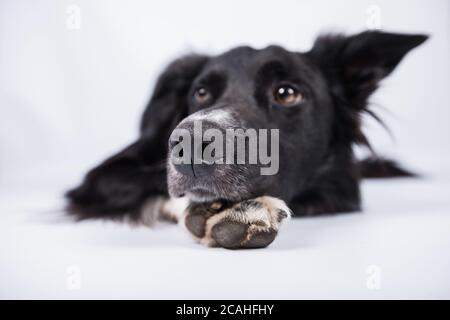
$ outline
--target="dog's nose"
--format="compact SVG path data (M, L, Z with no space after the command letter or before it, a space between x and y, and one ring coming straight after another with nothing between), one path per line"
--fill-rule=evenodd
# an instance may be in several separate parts
M187 176L196 177L201 177L208 176L212 174L215 168L215 163L214 159L208 159L204 158L204 151L206 147L211 143L209 142L203 142L198 146L196 147L193 142L196 137L192 136L190 145L182 145L181 141L171 139L169 143L169 150L170 160L177 171L182 174ZM184 157L184 152L188 152L185 148L189 148L190 156Z

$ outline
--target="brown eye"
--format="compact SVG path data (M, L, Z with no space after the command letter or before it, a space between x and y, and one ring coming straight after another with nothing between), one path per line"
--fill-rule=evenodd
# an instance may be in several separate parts
M279 105L284 106L293 106L298 104L303 101L303 97L301 93L291 86L287 85L283 85L276 88L273 95L274 95L274 102Z
M194 94L194 98L197 104L203 104L207 102L211 99L211 95L209 91L203 87L201 87L197 89Z

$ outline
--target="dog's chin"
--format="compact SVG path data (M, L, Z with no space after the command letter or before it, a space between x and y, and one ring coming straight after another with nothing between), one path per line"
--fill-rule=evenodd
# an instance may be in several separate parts
M220 185L216 182L211 182L204 179L187 179L177 173L173 172L168 177L168 185L169 195L176 198L185 197L194 202L211 202L219 200L233 202L238 202L244 199L246 193L243 187L233 187L229 185ZM237 191L241 189L241 193Z
M188 177L176 171L170 164L168 167L168 190L171 197L186 197L195 202L209 202L219 200L234 202L238 202L252 197L255 193L252 187L252 180L243 175L239 170L218 172L214 175L206 177Z
M179 189L175 192L172 187L168 189L171 190L170 195L177 198L181 197L185 197L193 202L213 202L218 200L222 201L233 202L238 202L242 200L242 198L231 195L227 195L213 192L212 190L207 189L203 187L195 187L182 190Z

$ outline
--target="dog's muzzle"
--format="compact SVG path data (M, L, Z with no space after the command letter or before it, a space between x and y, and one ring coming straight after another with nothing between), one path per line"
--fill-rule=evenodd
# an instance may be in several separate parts
M168 162L168 181L169 193L173 196L177 197L185 195L195 201L208 201L220 199L237 201L247 197L251 194L261 190L271 178L261 177L261 164L258 157L260 155L261 147L258 130L244 125L244 114L239 120L234 117L232 112L225 109L216 109L200 111L191 115L183 120L173 131L169 139ZM245 123L260 125L255 121Z
M212 131L219 135L225 136L225 129L240 125L230 112L222 109L215 109L196 112L183 120L178 125L173 131L169 139L168 148L168 179L169 193L173 196L177 197L182 196L187 196L193 200L201 201L205 201L218 199L237 198L229 189L232 184L236 185L239 182L234 180L240 178L236 166L229 165L224 163L224 155L216 150L212 154L208 153L208 148L212 148L213 140L218 146L216 139L208 138L207 133ZM234 188L236 189L243 188L243 186ZM224 138L220 140L225 144ZM224 181L227 176L229 181Z

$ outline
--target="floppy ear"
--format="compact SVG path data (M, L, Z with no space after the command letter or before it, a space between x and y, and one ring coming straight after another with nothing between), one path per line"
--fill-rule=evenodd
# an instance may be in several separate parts
M389 75L395 68L406 54L411 50L424 42L428 37L424 35L414 34L410 35L406 34L399 34L374 31L368 31L356 35L347 37L342 35L327 35L319 37L316 41L312 49L308 54L318 63L328 78L334 85L340 84L346 98L357 108L365 108L367 98L375 91L380 80Z
M167 196L166 167L167 148L169 135L181 119L188 115L187 96L191 83L209 58L202 56L192 55L177 60L170 64L158 79L151 99L143 115L141 123L141 133L138 140L88 172L81 185L67 193L68 202L67 211L78 219L99 218L107 218L120 219L127 217L132 221L138 221L141 217L141 207L150 199L159 196Z
M141 136L147 138L154 140L153 152L156 158L162 159L166 160L168 140L171 133L180 121L188 115L188 111L187 96L192 82L199 73L209 58L201 55L190 55L178 59L172 62L163 72L158 79L151 98L143 114L140 129Z
M169 136L172 131L181 120L188 115L187 96L189 90L192 82L199 73L209 58L201 55L190 55L173 61L159 77L151 99L143 115L141 123L141 134L144 136L158 135L162 138L161 132L166 135L166 139L162 139L167 142Z

